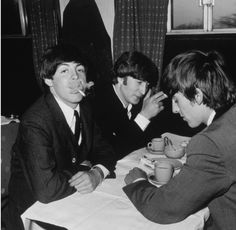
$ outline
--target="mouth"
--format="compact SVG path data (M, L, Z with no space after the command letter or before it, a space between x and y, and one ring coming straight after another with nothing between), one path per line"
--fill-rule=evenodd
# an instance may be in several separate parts
M78 89L72 89L71 92L71 94L77 94L80 93L84 98L86 96L84 92L82 90Z

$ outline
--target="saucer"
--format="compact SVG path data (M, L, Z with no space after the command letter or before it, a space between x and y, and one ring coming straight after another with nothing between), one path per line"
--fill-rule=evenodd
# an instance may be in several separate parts
M155 162L155 163L168 162L173 165L174 169L176 170L180 169L183 165L180 161L176 159L166 158L153 158L152 160L156 161Z
M164 155L164 152L162 151L156 151L151 149L147 147L146 146L146 150L150 153L156 155Z
M163 185L167 183L168 182L161 182L156 180L154 176L154 174L153 176L152 174L148 176L149 181L155 185Z

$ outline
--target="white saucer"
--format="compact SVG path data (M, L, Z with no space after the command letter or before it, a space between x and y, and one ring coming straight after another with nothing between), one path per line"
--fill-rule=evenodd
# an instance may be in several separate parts
M156 155L164 155L164 152L162 151L155 151L147 147L146 146L146 150L150 153Z
M167 183L168 182L161 182L156 180L154 176L154 174L153 176L152 174L148 176L149 181L153 184L156 185L163 185Z
M183 165L181 161L180 163L180 161L176 159L166 158L156 158L155 161L158 162L168 162L172 164L175 170L176 170L180 169Z

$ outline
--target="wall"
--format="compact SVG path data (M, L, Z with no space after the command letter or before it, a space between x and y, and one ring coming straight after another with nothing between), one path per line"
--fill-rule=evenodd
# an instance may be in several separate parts
M20 115L32 104L41 93L35 79L33 66L31 36L27 37L5 38L1 37L2 47L1 51L2 57L1 62L2 60L1 71L2 69L1 83L2 89L1 94L2 98L1 109L1 114L6 115L15 114ZM191 49L196 49L207 50L216 49L224 55L233 79L236 81L236 70L235 66L236 54L236 34L227 34L215 35L167 35L164 54L164 67L169 62L172 57L181 52ZM107 30L112 40L113 36L114 10L114 0L95 0L102 16ZM65 3L67 0L59 0Z

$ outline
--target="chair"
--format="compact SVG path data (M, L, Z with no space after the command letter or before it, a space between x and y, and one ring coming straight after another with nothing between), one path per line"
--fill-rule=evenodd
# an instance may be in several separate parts
M10 123L6 125L1 125L1 229L5 229L6 224L8 216L8 185L10 177L10 169L11 153L11 149L15 141L18 129L19 123Z

